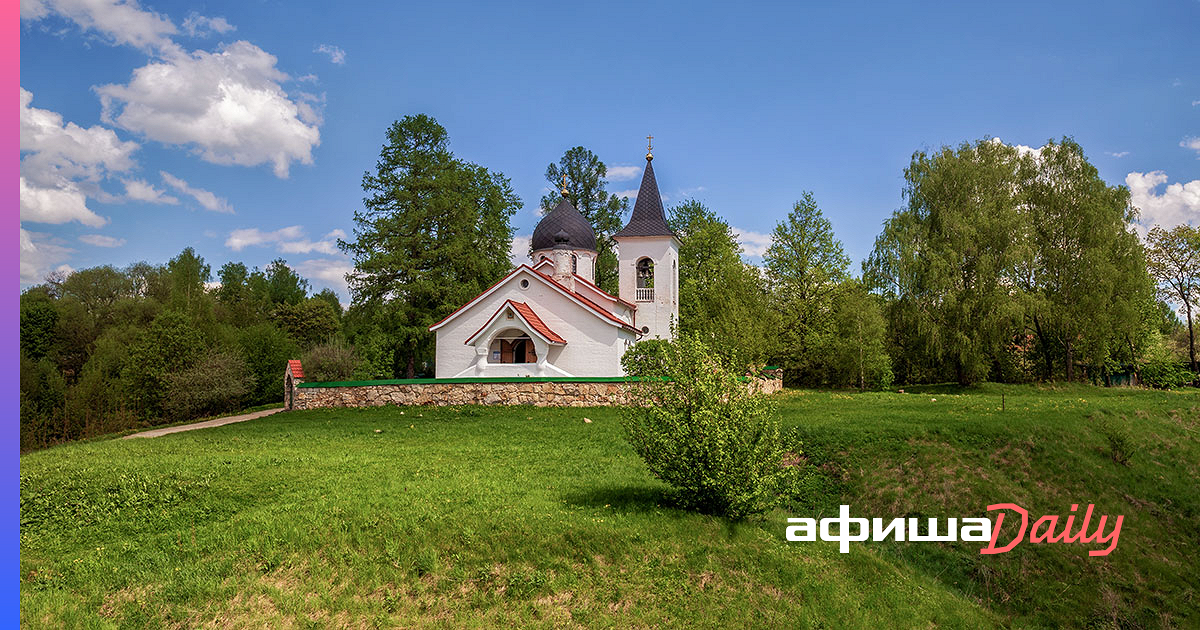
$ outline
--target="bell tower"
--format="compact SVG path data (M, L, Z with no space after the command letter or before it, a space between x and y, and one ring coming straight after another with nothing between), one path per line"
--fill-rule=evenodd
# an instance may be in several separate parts
M672 328L677 325L679 312L678 273L680 242L667 223L652 164L652 147L648 141L645 167L641 183L630 219L627 225L613 236L618 245L619 298L636 305L635 326L644 333L642 339L673 339Z

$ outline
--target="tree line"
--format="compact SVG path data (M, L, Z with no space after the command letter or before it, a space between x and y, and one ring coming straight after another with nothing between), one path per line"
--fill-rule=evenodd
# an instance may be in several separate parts
M1195 379L1194 306L1200 296L1200 230L1189 226L1151 230L1144 240L1132 228L1137 215L1125 187L1106 185L1075 142L1066 137L1031 153L989 139L914 154L905 174L904 205L888 218L857 275L812 193L804 192L774 229L761 266L747 264L733 228L713 209L691 199L668 208L668 221L681 240L679 332L697 336L738 366L784 366L788 385L867 389L926 382L1110 381L1131 375L1156 386L1182 385ZM21 295L21 433L22 449L280 401L284 360L301 356L312 379L408 378L433 375L434 324L508 272L513 218L521 203L504 175L454 156L446 130L431 117L415 114L389 126L377 163L363 175L364 206L353 214L354 234L338 243L355 265L347 278L352 304L344 311L333 290L315 291L281 259L260 270L231 261L216 272L190 247L164 265L103 266L51 277ZM599 286L616 292L616 255L611 237L622 225L630 204L606 189L607 165L585 147L573 147L545 171L550 190L557 190L564 174L574 202L597 232ZM544 211L556 201L552 193L540 202ZM1185 309L1182 322L1168 302Z

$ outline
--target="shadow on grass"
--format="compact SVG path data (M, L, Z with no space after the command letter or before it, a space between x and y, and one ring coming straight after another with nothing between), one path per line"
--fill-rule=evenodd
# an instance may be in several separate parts
M597 487L583 491L565 494L564 499L569 503L580 507L610 508L627 512L641 512L680 511L669 488L658 486L629 484Z

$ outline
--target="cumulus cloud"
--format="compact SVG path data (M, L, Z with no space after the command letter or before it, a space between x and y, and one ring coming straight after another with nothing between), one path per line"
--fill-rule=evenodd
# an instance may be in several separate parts
M166 184L180 193L188 195L197 201L201 206L210 211L233 214L234 210L227 200L217 196L210 191L190 186L187 182L164 171L160 171L160 175Z
M20 227L20 282L24 284L31 284L41 282L52 272L70 273L72 268L63 263L74 250L64 246L61 241L47 234L27 231Z
M175 205L179 204L179 198L166 194L164 190L159 189L142 179L128 179L122 181L125 188L125 198L128 200L156 204L164 204Z
M86 32L93 31L115 44L127 45L146 50L161 49L173 47L170 36L177 32L176 26L165 16L141 8L136 0L21 0L20 5L21 20L36 21L54 15L70 20Z
M510 246L510 261L514 267L523 264L527 264L531 262L529 255L531 243L531 235L515 235Z
M207 37L213 33L222 34L233 31L237 28L231 24L223 17L217 17L211 18L203 16L193 10L184 20L182 24L183 29L190 37Z
M638 166L613 166L607 168L606 179L610 181L622 181L636 178L641 173L642 168Z
M126 240L121 238L97 234L88 234L79 236L79 240L83 243L99 247L110 248L120 247L126 244Z
M316 253L335 255L340 253L336 240L346 238L346 233L340 229L332 230L317 241L307 239L303 228L297 224L272 231L263 231L256 228L235 229L231 232L224 245L236 251L252 246L273 246L281 253L296 253L305 254Z
M20 131L21 175L41 186L61 186L65 181L80 179L96 182L110 172L126 171L135 165L132 155L139 147L138 143L119 140L113 130L97 125L85 129L72 122L64 122L63 117L56 112L31 106L33 94L21 87L20 92Z
M277 58L245 40L220 47L216 52L172 53L135 70L128 85L108 84L95 88L101 99L103 120L162 143L193 148L202 159L216 164L253 166L270 163L277 177L287 178L292 161L311 165L313 148L319 144L319 119L311 105L292 99L280 85L290 77L276 67Z
M1155 225L1159 225L1167 229L1183 224L1200 225L1200 180L1195 180L1185 183L1178 182L1167 185L1161 193L1155 192L1159 187L1168 182L1168 177L1164 171L1153 171L1148 173L1132 172L1127 175L1125 181L1131 193L1132 204L1141 210L1141 215L1139 221L1144 231Z
M317 52L326 54L330 57L330 61L337 65L344 65L346 54L344 50L337 46L326 44L322 44L315 48L313 52Z
M751 257L762 257L771 243L772 235L733 227L732 228L734 235L743 248L743 255Z
M20 221L56 224L61 224L76 221L91 227L99 227L105 225L109 220L98 215L87 207L85 194L72 182L63 182L59 187L40 187L21 176L19 181L20 203Z

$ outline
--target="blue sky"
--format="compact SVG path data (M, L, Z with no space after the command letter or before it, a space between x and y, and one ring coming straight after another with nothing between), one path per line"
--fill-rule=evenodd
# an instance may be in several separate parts
M573 145L587 146L624 177L608 183L613 192L636 189L648 134L654 134L656 175L668 205L696 197L740 230L750 261L756 262L771 229L805 190L811 190L856 264L869 253L882 222L902 203L903 170L914 151L988 137L1036 148L1050 138L1073 135L1109 183L1129 185L1147 224L1200 223L1200 1L1151 3L948 3L912 8L901 2L705 6L698 3L377 3L361 7L327 2L182 3L153 1L22 0L21 60L22 136L22 285L40 281L48 271L138 261L163 262L191 245L216 268L232 259L259 266L283 256L319 289L331 285L347 298L340 277L350 266L331 241L353 230L352 213L361 206L361 175L374 165L387 125L406 114L428 113L447 127L455 155L508 175L526 207L513 219L519 237L535 226L546 166Z

